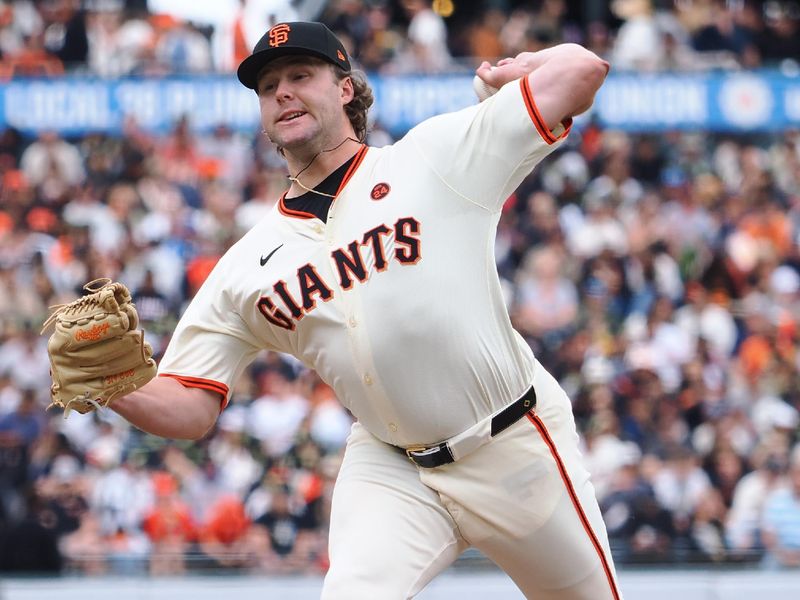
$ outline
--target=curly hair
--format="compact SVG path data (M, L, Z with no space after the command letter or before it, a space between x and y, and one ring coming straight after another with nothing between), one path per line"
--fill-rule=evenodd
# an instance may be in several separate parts
M348 72L334 65L331 65L335 75L339 81L349 76L353 84L354 92L354 97L344 108L350 122L359 141L364 142L366 137L368 121L368 111L374 101L374 96L371 88L367 82L365 74L361 71L355 70Z

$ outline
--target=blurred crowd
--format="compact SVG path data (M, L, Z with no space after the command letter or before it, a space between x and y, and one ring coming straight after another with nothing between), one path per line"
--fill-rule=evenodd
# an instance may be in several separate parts
M601 129L588 120L508 198L499 225L495 256L513 323L568 392L618 563L755 562L776 568L800 566L800 131L755 136L684 132L636 135ZM193 131L190 114L163 136L152 135L130 120L119 137L96 133L68 139L49 131L31 139L10 128L0 132L0 571L173 574L206 568L275 573L325 572L329 497L352 419L319 377L288 357L265 352L245 371L216 427L199 443L183 443L143 435L110 411L67 418L44 410L49 402L49 363L41 327L51 305L75 299L84 283L103 276L130 286L148 339L160 356L179 315L223 252L271 208L288 185L283 161L263 136L247 137L221 126L205 134ZM800 60L797 5L789 3L620 0L593 4L596 15L575 15L572 2L498 3L458 16L463 3L373 0L342 0L325 6L321 17L347 39L357 61L371 72L434 72L564 41L581 41L622 69L782 66ZM4 76L81 71L105 76L230 69L251 44L241 18L250 5L241 1L222 44L215 31L147 9L147 2L44 0L0 3L0 48ZM272 4L280 19L293 18L304 5ZM374 129L367 140L375 146L392 141L386 132Z
M616 70L645 70L780 67L796 72L800 63L800 3L795 0L588 0L573 3L566 0L291 0L217 0L207 3L167 0L0 0L0 80L18 76L45 76L68 72L108 77L232 71L249 52L266 29L279 21L323 19L343 40L360 67L369 72L395 73L447 71L460 68L472 68L483 59L492 61L527 50L534 51L562 41L581 43L612 62Z

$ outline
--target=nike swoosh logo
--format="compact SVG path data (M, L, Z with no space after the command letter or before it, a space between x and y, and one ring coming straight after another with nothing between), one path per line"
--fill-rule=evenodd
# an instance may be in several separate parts
M268 254L265 258L263 255L260 259L260 265L263 266L267 263L270 259L283 245L284 244L281 244Z

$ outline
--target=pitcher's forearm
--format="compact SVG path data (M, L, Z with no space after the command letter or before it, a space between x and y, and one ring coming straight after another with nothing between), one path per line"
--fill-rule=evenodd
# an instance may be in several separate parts
M214 424L219 414L222 398L217 394L202 389L186 387L171 377L156 377L136 391L112 402L111 408L139 429L151 434L174 439L198 439L203 437Z

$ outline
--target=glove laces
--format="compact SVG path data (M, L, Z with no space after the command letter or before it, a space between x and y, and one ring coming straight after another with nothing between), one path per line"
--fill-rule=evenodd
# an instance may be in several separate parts
M97 300L93 295L109 286L113 281L109 278L98 278L85 284L83 287L89 294L69 303L59 304L50 306L49 309L53 311L44 323L40 332L41 336L51 325L55 323L58 317L63 314L69 315L91 304L97 304Z
M96 400L89 397L87 391L85 397L76 397L68 401L63 407L63 417L66 421L70 413L72 404L87 402L93 406L99 414L103 409L103 406L98 402ZM46 411L55 406L61 408L62 406L59 402L53 401L47 406Z

